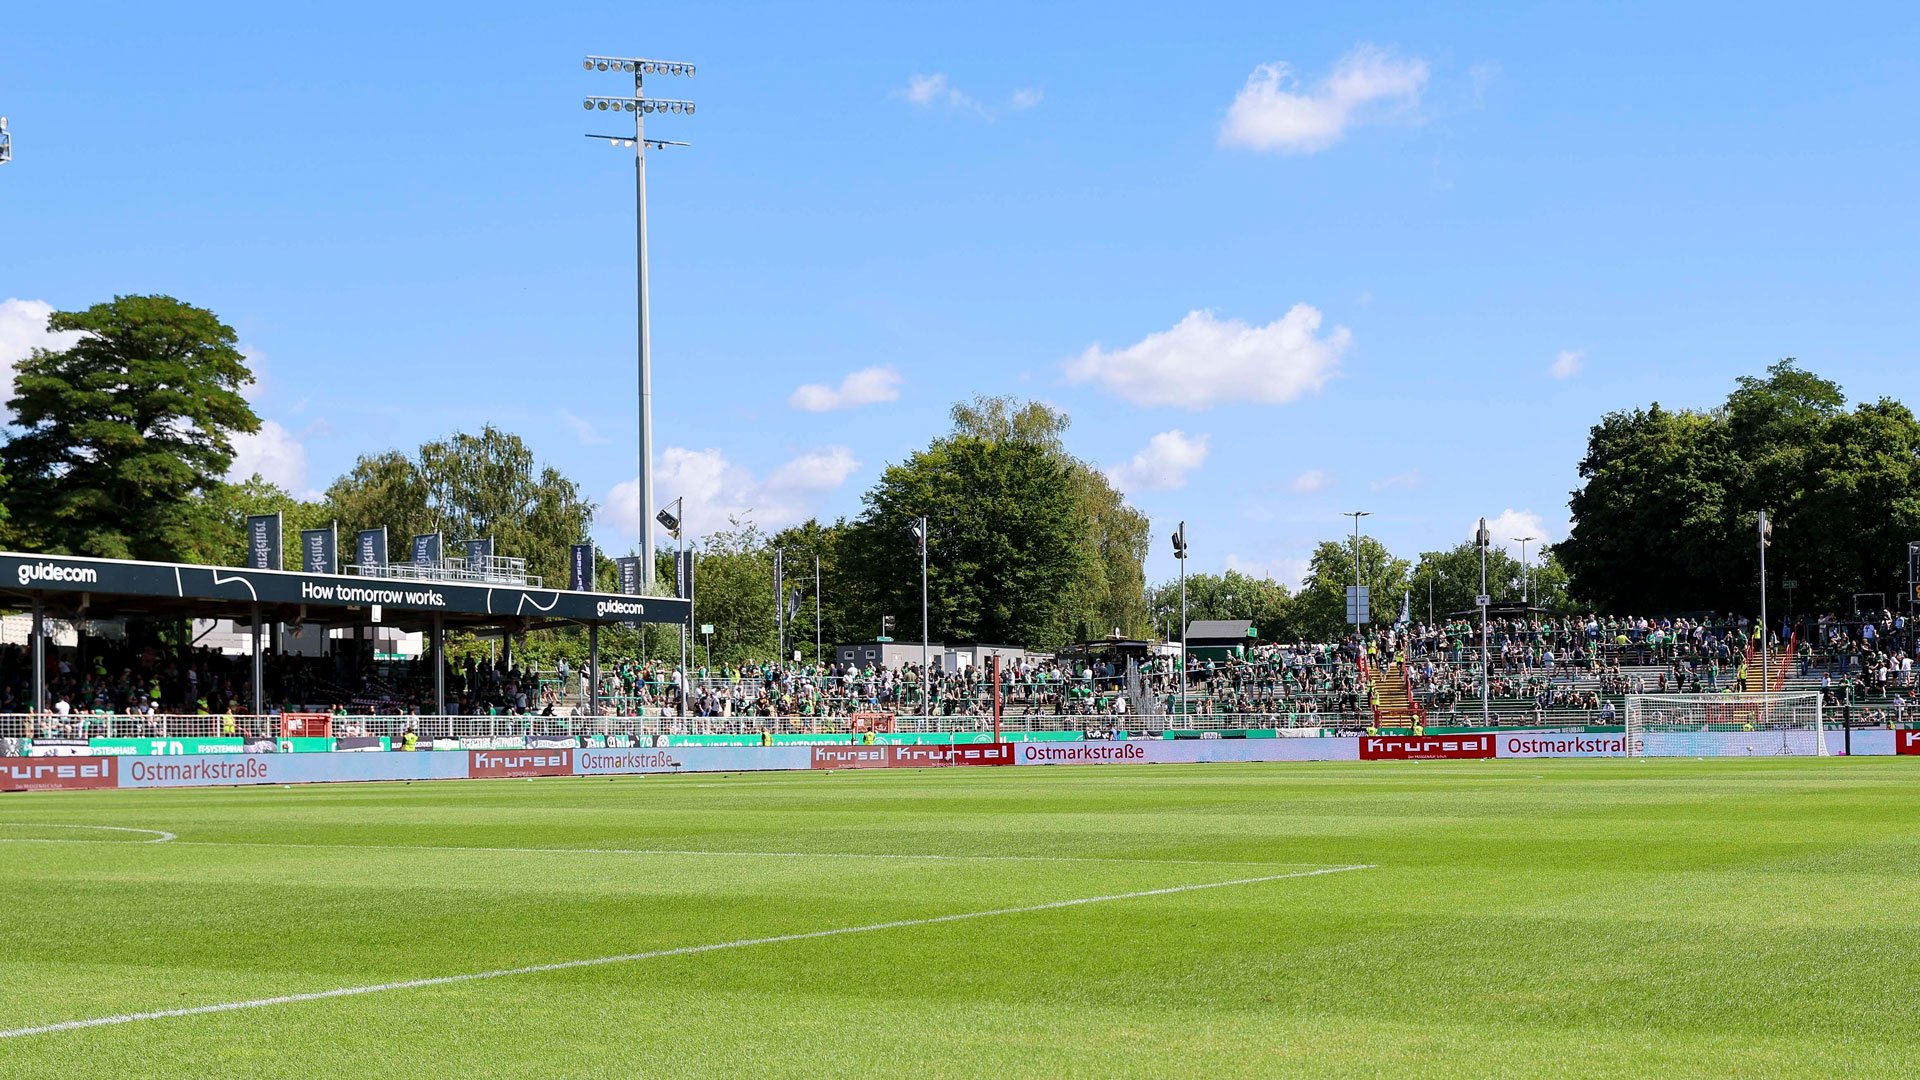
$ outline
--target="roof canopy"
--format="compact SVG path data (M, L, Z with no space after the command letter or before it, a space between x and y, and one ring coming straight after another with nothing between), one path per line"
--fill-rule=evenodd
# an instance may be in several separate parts
M438 615L444 627L524 629L569 623L687 623L691 604L681 599L536 588L504 583L443 582L0 552L0 607L28 608L38 601L54 616L66 618L218 618L345 625L379 624L410 630L430 628Z

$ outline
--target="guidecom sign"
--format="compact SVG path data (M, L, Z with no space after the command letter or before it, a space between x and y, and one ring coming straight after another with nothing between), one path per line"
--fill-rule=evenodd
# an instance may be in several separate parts
M56 592L91 592L143 597L202 598L255 602L265 605L366 606L375 604L401 609L613 622L686 622L690 606L686 600L572 592L505 583L422 582L322 574L107 560L81 557L0 553L0 580L23 588Z

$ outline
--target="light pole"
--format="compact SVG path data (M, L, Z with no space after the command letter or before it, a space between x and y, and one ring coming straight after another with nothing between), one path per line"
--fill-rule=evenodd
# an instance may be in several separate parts
M688 697L687 672L690 667L692 618L691 600L692 570L690 565L683 566L684 553L682 515L684 511L683 495L655 515L655 519L675 541L674 559L675 579L675 594L690 601L687 621L680 626L678 660L681 666L680 676L681 682L681 713L685 716Z
M1475 543L1480 553L1480 592L1475 600L1480 612L1482 646L1481 687L1483 726L1490 726L1489 678L1490 658L1488 615L1489 596L1487 592L1487 557L1491 542L1491 536L1483 516L1476 532Z
M923 715L931 716L931 700L932 682L930 666L929 633L930 624L928 602L928 519L922 515L911 528L919 551L921 565L923 630L922 635L922 651L923 655L922 674Z
M650 323L648 272L645 150L688 144L647 138L644 133L645 115L656 112L693 115L695 108L693 101L644 98L643 77L648 74L693 76L694 64L588 55L582 63L588 71L617 71L634 75L633 97L587 96L583 106L590 111L615 111L631 113L636 124L633 137L587 134L588 138L604 138L614 145L635 148L636 211L638 380L638 517L641 533L644 585L651 588L656 580L652 527L653 505L651 458L652 429L651 416Z
M1181 713L1184 717L1188 709L1188 698L1187 597L1185 581L1185 566L1188 550L1183 520L1172 537L1175 557L1179 562L1180 586L1180 634L1179 677Z
M1765 553L1770 544L1772 527L1769 516L1765 509L1758 512L1757 523L1758 558L1760 582L1760 610L1759 629L1762 657L1762 676L1763 712L1771 690L1769 635L1767 619L1767 583Z
M1363 511L1344 512L1343 516L1348 516L1354 519L1353 555L1355 576L1354 581L1356 602L1360 594L1358 590L1363 587L1361 573L1360 550L1360 531L1361 519L1367 516L1371 516L1371 512ZM1358 617L1359 612L1356 606L1353 613L1357 636L1359 626L1364 624Z
M1530 564L1528 560L1528 543L1539 538L1532 536L1523 537L1510 539L1521 544L1522 552L1523 584L1523 592L1522 596L1523 610L1530 602Z

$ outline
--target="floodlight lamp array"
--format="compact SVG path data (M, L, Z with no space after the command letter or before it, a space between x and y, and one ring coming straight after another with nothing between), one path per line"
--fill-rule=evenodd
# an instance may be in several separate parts
M695 64L680 62L668 62L636 58L622 58L598 56L588 56L582 61L585 70L613 71L642 74L659 74L692 77L695 73Z

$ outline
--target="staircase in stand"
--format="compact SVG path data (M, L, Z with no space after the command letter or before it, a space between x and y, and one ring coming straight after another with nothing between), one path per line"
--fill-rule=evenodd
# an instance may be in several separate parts
M1792 667L1798 639L1796 631L1780 652L1763 655L1759 646L1750 640L1746 656L1747 692L1779 692L1783 690Z
M1374 712L1376 726L1383 728L1410 728L1422 722L1420 711L1411 698L1408 687L1408 678L1403 662L1391 661L1381 665L1373 683L1375 703Z

